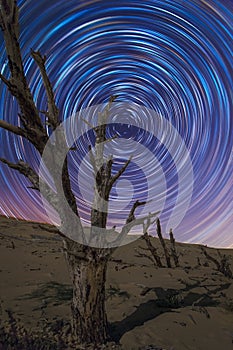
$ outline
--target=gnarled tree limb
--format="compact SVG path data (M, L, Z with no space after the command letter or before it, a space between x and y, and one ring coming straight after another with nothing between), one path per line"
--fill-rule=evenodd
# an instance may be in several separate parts
M154 247L154 246L151 242L150 238L147 232L147 230L144 235L142 237L145 241L149 251L150 251L151 254L153 258L153 260L157 266L161 268L162 266L163 268L163 266L160 256L158 254L156 247Z
M10 72L11 74L10 79L0 76L2 80L7 86L12 95L15 97L19 105L21 112L19 116L24 129L13 126L2 121L0 126L19 135L23 136L31 142L42 156L46 144L49 138L46 128L43 125L40 117L40 113L35 105L31 91L27 82L24 70L19 42L19 32L18 11L17 2L13 0L0 0L0 23L3 33ZM54 99L53 90L45 69L45 58L41 56L39 52L33 52L32 54L40 69L46 90L48 100L49 118L54 128L58 123L58 111ZM76 203L71 187L69 177L68 167L66 158L63 168L62 178L64 193L73 211L78 215ZM5 161L6 164L12 168L17 170L30 179L32 183L32 187L38 189L39 187L39 176L27 168L25 164L23 165L19 163L15 165L9 162ZM52 202L56 204L59 200L57 195L52 193L50 188L46 186L47 196L52 198Z
M113 186L113 185L123 173L124 173L131 161L133 156L131 156L125 163L119 171L113 176L112 176L110 180L111 186Z
M10 88L10 84L9 80L4 77L4 75L0 74L0 78L5 85L9 88Z
M26 137L26 133L25 130L19 127L13 125L5 121L1 120L0 121L0 128L2 128L15 134L21 136Z
M119 242L120 243L125 236L129 233L132 228L136 226L142 225L144 224L146 220L148 220L157 216L160 212L158 211L159 212L149 213L148 215L141 218L136 219L127 223L122 227L121 231L118 235L116 239L113 243Z
M17 171L23 175L29 180L32 185L31 188L35 190L40 191L40 180L44 187L44 192L46 195L45 199L52 205L55 210L59 213L60 206L59 205L59 201L57 196L55 192L51 189L49 185L42 181L42 179L39 179L39 175L31 168L29 164L20 159L18 163L13 163L3 158L0 158L0 161L5 164L9 167Z
M38 111L33 100L33 97L29 88L24 71L20 46L18 41L19 35L18 10L16 1L10 0L0 0L0 27L2 28L3 34L11 76L9 80L1 75L0 77L7 86L12 95L16 98L23 116L26 122L24 126L29 136L30 141L42 154L46 141L47 143L47 134L45 129L42 124Z
M169 236L170 236L171 250L171 254L174 261L176 267L179 267L179 257L177 253L175 243L175 239L173 234L172 229L170 229Z
M46 92L47 97L48 109L47 118L48 116L48 122L50 126L54 129L59 125L59 111L57 106L56 106L54 94L53 90L52 85L47 74L47 73L45 65L46 60L46 56L43 57L39 51L35 51L31 50L31 55L37 64L40 70Z
M157 233L161 244L164 251L166 261L168 269L169 268L171 268L171 262L170 255L165 242L163 237L162 234L161 226L160 221L161 220L157 219Z
M39 190L39 177L37 173L30 167L30 165L22 160L18 160L20 161L17 163L13 163L3 158L0 158L0 161L7 165L9 167L16 170L29 179L35 189Z
M133 204L133 207L131 209L126 221L126 225L127 224L132 221L135 220L135 216L134 214L137 207L144 205L148 202L145 201L141 202L138 200Z

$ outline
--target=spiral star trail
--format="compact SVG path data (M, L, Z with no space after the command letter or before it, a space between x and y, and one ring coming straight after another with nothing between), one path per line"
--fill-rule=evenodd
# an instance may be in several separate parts
M175 156L181 164L184 156L181 146L185 146L191 160L193 176L192 194L188 209L174 231L177 240L185 242L202 243L217 247L233 247L233 214L232 147L233 143L232 92L232 24L233 5L231 1L166 0L136 1L101 1L97 0L83 1L70 0L66 2L57 0L35 2L29 0L18 2L20 9L21 35L20 39L26 74L37 105L41 111L46 109L46 97L38 69L30 56L30 47L47 55L47 70L53 84L57 103L60 109L60 118L64 120L81 109L107 102L110 95L118 95L118 102L127 102L148 108L167 121L182 139L182 145L178 145ZM177 168L171 154L163 141L166 137L166 144L173 143L173 133L164 135L158 140L153 119L139 114L133 127L111 123L108 132L112 135L117 132L120 139L130 139L152 155L148 159L139 151L122 180L125 184L120 187L120 182L113 190L111 198L125 203L124 208L116 217L117 223L124 219L130 206L124 193L120 193L122 187L126 186L133 199L148 199L149 185L153 187L152 195L157 197L154 205L162 205L161 219L165 228L178 197L179 190ZM0 214L29 220L48 221L39 194L29 189L27 180L4 165L0 165ZM16 162L21 158L27 161L37 169L40 159L34 149L24 140L1 129L0 133L1 145L0 156ZM0 118L18 125L18 105L1 82L0 87ZM72 166L71 175L84 223L88 221L87 199L90 193L84 180L77 186L77 171ZM75 159L74 163L82 171L82 163L87 163L87 138L92 142L92 134L87 132L79 141L79 149L83 159ZM9 78L9 71L2 36L0 36L1 52L0 65L1 73ZM183 186L189 187L188 179L183 178ZM163 185L159 187L159 179L164 179ZM124 160L130 153L125 149ZM119 165L123 161L118 155ZM115 140L111 147L117 147Z

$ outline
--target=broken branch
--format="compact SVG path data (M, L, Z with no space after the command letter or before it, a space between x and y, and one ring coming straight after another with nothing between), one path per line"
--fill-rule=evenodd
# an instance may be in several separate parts
M95 127L85 119L83 117L79 118L88 125L91 129L95 130Z
M2 29L5 44L9 67L11 75L10 79L8 80L3 76L1 74L1 79L7 86L12 95L16 98L22 114L26 121L24 126L26 129L30 140L41 153L43 152L47 134L43 126L37 109L34 102L33 97L27 82L24 70L19 42L18 43L19 34L18 11L17 2L8 0L0 0L0 25Z
M39 51L35 51L31 50L31 55L37 64L40 70L44 85L47 97L48 108L48 112L47 115L49 124L55 129L59 124L58 116L59 112L55 102L55 99L53 90L52 85L48 76L45 65L46 60L46 56L42 56L40 52Z
M112 176L110 180L111 186L116 182L119 177L123 174L130 163L132 159L133 156L129 156L131 157L126 162L122 168L118 171L116 175Z
M0 73L0 78L5 85L9 88L10 86L10 81L7 79L1 74Z
M133 204L133 207L131 209L127 219L126 218L126 223L128 223L134 220L135 220L135 216L134 214L137 207L144 205L148 202L145 201L141 202L138 200Z
M160 222L160 221L161 220L157 219L157 233L161 244L164 251L166 261L168 269L169 268L171 268L171 262L170 257L166 244L162 235L161 227Z
M113 243L116 243L118 241L120 242L130 231L134 226L136 226L144 224L145 220L148 220L148 218L152 218L157 216L160 212L158 211L159 212L150 213L146 216L141 218L136 219L130 222L125 224L121 230L121 231L116 239Z
M176 249L175 243L175 239L173 234L172 229L170 229L169 236L170 236L171 248L171 254L174 261L176 267L180 266L179 265L179 259Z
M91 145L89 145L88 148L89 151L91 164L93 168L95 174L97 174L98 170L97 168L95 159L94 154L93 154Z
M0 120L0 128L2 128L15 134L21 136L25 137L27 136L25 130L24 130L21 128L13 125L9 123L4 121L5 120Z
M0 158L0 161L7 165L9 167L18 171L23 175L29 179L35 189L39 190L39 177L38 175L28 164L21 160L17 163L13 163L3 158Z

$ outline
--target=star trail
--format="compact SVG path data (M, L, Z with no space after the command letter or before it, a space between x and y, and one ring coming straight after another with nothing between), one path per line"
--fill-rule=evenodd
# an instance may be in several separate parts
M152 200L145 211L161 210L161 221L167 234L172 214L180 217L173 230L177 241L206 244L218 247L233 247L233 204L232 147L233 143L232 92L232 63L233 5L231 1L166 0L134 1L115 1L107 0L79 1L41 0L37 2L19 0L21 33L20 40L27 78L38 109L42 111L46 109L46 97L39 71L30 55L30 49L39 50L47 56L47 70L53 84L61 120L65 120L75 113L88 107L106 103L111 95L118 95L117 103L128 103L130 117L114 118L108 129L109 136L117 134L120 140L111 142L111 150L116 156L116 167L135 152L132 162L125 175L112 191L111 199L119 208L117 215L111 219L111 224L118 224L126 217L133 199ZM48 221L39 193L27 188L31 185L24 177L0 164L0 214L29 220ZM88 225L92 189L89 185L88 142L93 145L93 133L87 131L77 142L79 157L72 153L71 178L84 223ZM29 142L0 129L0 156L16 162L21 159L29 162L34 168L38 169L40 158ZM0 118L19 126L17 102L0 82ZM0 61L1 73L9 78L9 73L2 35L0 35L1 56ZM136 146L137 150L125 148L124 157L116 150L124 139ZM155 115L164 121L161 125L170 125L172 132L159 130ZM187 153L192 165L179 176L178 168L184 165ZM185 187L191 193L187 209L181 216L185 200ZM135 113L134 105L153 111L155 114ZM182 191L182 201L178 203L179 191ZM132 114L135 119L130 126Z

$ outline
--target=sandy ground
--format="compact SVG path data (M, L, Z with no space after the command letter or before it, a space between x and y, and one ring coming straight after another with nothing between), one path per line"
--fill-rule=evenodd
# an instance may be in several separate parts
M109 264L107 280L107 311L113 335L123 346L127 350L136 350L145 345L156 345L168 350L220 350L233 350L233 280L227 278L217 271L215 265L207 260L201 251L200 246L177 243L177 249L180 255L180 268L156 268L150 259L145 257L137 257L140 247L146 247L144 240L138 240L130 244L122 247L117 250ZM29 327L35 327L38 321L42 322L45 318L51 321L59 319L69 319L71 290L67 267L63 256L61 240L43 230L35 223L29 223L0 217L0 281L1 319L6 317L4 310L10 309ZM220 250L221 252L231 256L231 265L233 271L233 250ZM207 250L213 257L218 257L217 251L211 248ZM151 239L155 246L160 247L159 241L155 238ZM162 257L161 247L159 250Z

